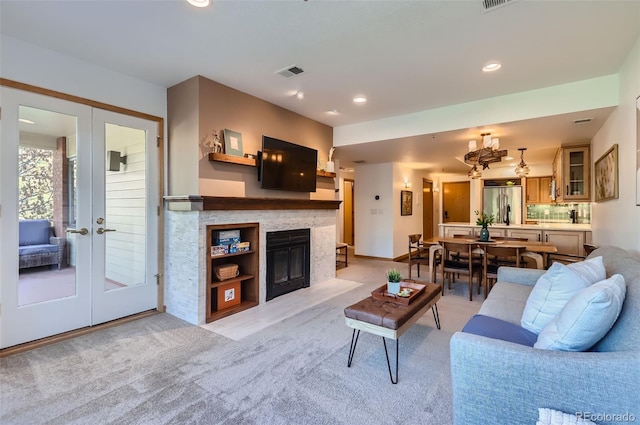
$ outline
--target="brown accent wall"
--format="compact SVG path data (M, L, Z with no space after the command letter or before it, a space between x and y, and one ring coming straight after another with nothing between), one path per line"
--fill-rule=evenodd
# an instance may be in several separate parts
M261 148L262 134L319 150L318 158L325 162L333 142L333 131L331 127L255 97L203 77L197 76L168 89L169 164L170 182L178 181L178 177L171 175L197 172L198 183L197 192L184 190L194 185L190 183L174 187L180 188L181 192L171 189L169 194L176 195L197 194L205 196L267 197L311 199L335 199L333 179L317 178L318 190L315 194L262 190L257 179L257 168L208 161L206 148L201 145L201 140L215 130L223 141L222 132L225 128L241 133L244 153L256 154ZM187 133L194 129L185 127L197 124L197 135ZM197 96L197 109L193 109L193 98ZM177 101L182 106L176 107ZM187 176L183 180L191 179Z

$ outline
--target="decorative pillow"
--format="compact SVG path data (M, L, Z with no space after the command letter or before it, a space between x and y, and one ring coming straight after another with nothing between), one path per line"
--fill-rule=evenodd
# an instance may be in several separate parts
M569 299L581 290L595 283L587 279L583 275L560 263L554 263L538 280L532 290L527 300L521 320L521 326L526 329L537 334L560 312Z
M567 267L571 269L587 279L589 281L593 283L599 282L606 279L606 271L603 260L603 256L599 256L590 259L579 262L569 264Z
M616 274L581 291L569 300L556 318L546 325L539 335L534 348L548 349L563 351L585 351L594 345L607 334L617 319L621 311L626 292L626 285L622 275Z

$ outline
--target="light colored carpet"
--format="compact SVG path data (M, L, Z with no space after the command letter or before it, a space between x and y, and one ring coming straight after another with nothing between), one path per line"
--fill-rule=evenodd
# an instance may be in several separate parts
M400 338L399 384L390 384L381 338L362 333L351 368L346 368L351 332L344 324L343 308L370 294L372 289L380 285L380 271L393 266L391 262L350 260L350 265L338 273L340 279L359 281L363 284L237 341L186 323L167 314L157 315L20 354L0 359L0 422L4 424L403 424L447 424L452 422L449 358L449 338L479 309L480 301L468 302L464 281L458 284L438 302L442 330L436 330L431 312L426 314Z

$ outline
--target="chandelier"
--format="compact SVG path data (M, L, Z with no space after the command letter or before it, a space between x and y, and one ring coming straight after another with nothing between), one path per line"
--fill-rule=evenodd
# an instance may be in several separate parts
M475 140L469 141L469 152L464 157L465 164L474 165L468 176L476 178L471 176L471 171L479 172L476 167L481 165L483 170L489 168L489 164L501 161L501 158L507 155L507 150L499 150L499 138L491 138L491 133L482 133L482 147L477 150L477 145Z
M517 167L515 168L515 172L518 177L524 177L528 175L530 171L530 169L528 165L524 162L523 156L524 152L527 148L521 148L517 149L521 152L521 160Z
M477 165L475 165L469 170L468 174L468 178L469 177L472 179L477 179L481 177L482 175L481 171L479 169L478 171Z

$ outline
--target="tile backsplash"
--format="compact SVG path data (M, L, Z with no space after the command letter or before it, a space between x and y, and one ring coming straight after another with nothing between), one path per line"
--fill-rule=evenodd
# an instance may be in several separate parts
M570 212L572 210L576 210L578 215L578 223L589 224L591 219L591 203L568 203L566 204L535 204L527 205L526 219L541 222L571 223Z

